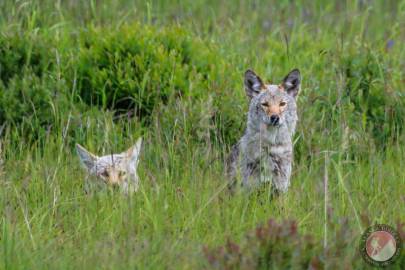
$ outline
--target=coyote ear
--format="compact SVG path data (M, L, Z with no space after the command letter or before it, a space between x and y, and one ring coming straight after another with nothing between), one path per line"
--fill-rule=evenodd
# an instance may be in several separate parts
M294 69L285 77L282 84L284 88L287 93L295 98L299 92L301 79L300 71L298 69Z
M135 169L137 165L139 160L139 156L141 148L142 142L142 137L138 139L135 145L134 145L126 151L126 154L130 161L131 166L132 165L135 165Z
M77 154L78 154L82 164L85 167L89 170L91 170L96 164L98 157L86 150L85 148L78 144L76 144L76 148Z
M250 99L259 94L261 90L265 88L265 87L260 77L253 72L253 71L249 69L249 70L246 71L244 77L244 82L245 90L247 95Z

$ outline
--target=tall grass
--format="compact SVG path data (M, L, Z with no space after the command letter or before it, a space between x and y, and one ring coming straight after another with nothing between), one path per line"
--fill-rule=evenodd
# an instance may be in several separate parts
M300 234L311 234L315 245L314 252L321 268L362 269L366 267L357 250L361 233L371 223L395 224L405 221L404 192L405 188L404 109L404 73L405 1L94 1L6 1L0 1L0 116L0 138L1 144L0 161L0 267L6 269L79 269L106 268L191 269L212 267L203 250L212 250L231 241L249 250L248 233L271 218L282 224L284 220L295 220ZM291 189L283 196L271 197L267 186L253 194L227 194L224 173L224 160L231 146L243 133L248 103L244 95L242 73L251 67L270 81L277 82L293 67L299 67L303 75L303 88L298 101L300 119L295 139L295 154ZM77 142L98 154L122 151L134 143L139 136L144 137L140 166L141 190L133 196L125 196L107 188L100 191L85 188L86 172L81 168L72 146ZM403 255L395 267L403 269L405 262ZM288 267L288 261L271 267ZM325 189L329 199L325 205ZM328 179L328 190L323 186Z

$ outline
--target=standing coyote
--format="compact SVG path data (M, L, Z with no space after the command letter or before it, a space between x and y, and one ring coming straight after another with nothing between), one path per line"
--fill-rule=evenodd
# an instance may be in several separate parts
M250 101L246 131L242 138L233 147L227 163L228 167L227 170L233 184L239 171L241 174L243 187L250 189L258 185L262 182L272 181L274 188L280 192L286 192L290 184L290 179L292 166L293 150L292 137L295 131L297 118L296 97L300 88L300 73L298 69L294 69L289 73L279 85L264 84L260 77L250 70L245 71L244 85L246 93Z
M136 144L123 153L107 155L99 157L91 153L79 144L76 144L76 149L81 161L85 168L89 171L90 175L96 176L99 179L112 186L117 186L121 188L123 192L128 193L137 192L139 185L139 180L137 172L137 168L139 160L139 155L143 138L139 138Z

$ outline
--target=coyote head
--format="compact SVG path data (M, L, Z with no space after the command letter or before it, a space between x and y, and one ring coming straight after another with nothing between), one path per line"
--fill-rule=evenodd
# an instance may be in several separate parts
M79 144L76 145L76 149L81 161L82 165L89 171L90 175L93 175L107 184L113 186L118 186L125 192L130 192L137 191L139 183L137 168L139 160L139 155L143 138L139 138L136 144L123 153L107 155L99 157L91 153Z
M296 104L295 99L299 91L301 78L300 73L298 69L294 69L287 75L279 85L267 84L263 83L262 79L251 70L246 70L245 75L244 82L246 94L251 99L250 106L249 116L253 117L251 114L256 114L253 116L268 126L277 127L284 125L289 121L289 118L296 118Z

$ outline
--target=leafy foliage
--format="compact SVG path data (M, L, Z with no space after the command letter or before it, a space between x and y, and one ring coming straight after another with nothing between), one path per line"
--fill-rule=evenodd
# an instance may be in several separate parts
M157 30L152 27L142 27L137 25L123 27L117 31L110 29L93 29L82 34L78 59L78 72L80 96L86 103L120 111L125 111L135 108L140 117L150 116L158 104L166 104L171 97L197 98L205 93L199 89L206 89L211 68L209 62L212 58L202 42L192 40L182 29L178 28Z

